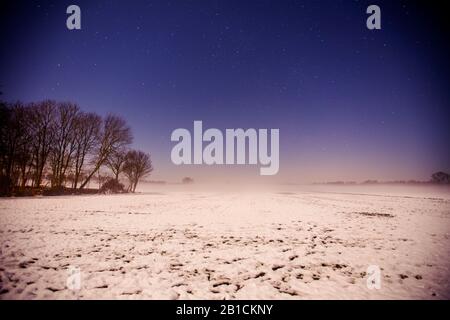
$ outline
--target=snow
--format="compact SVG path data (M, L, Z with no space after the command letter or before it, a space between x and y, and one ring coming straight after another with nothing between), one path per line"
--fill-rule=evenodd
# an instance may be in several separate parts
M354 186L350 189L343 187L282 187L264 190L207 190L190 186L151 186L140 194L21 198L0 200L0 299L337 299L450 299L449 269L450 265L450 194L447 189L426 187L414 188L400 187L395 190ZM367 288L367 269L371 264L381 268L381 286L380 290ZM79 291L67 286L70 268L79 268L81 279Z

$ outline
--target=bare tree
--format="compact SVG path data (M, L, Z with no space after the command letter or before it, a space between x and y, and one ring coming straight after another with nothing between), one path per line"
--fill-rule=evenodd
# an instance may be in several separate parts
M140 179L151 173L153 170L152 162L149 154L147 154L141 151L131 150L127 154L125 163L123 167L123 172L127 177L129 181L129 186L128 191L135 192L138 183Z
M432 175L431 180L433 183L444 184L450 184L450 174L441 171L433 174Z
M106 161L106 164L110 169L113 172L115 180L117 181L119 180L119 176L123 169L124 164L125 164L127 152L125 148L112 152Z
M0 194L10 195L16 186L25 187L31 179L33 187L49 186L58 187L64 186L68 182L72 182L72 187L76 189L82 180L80 189L84 188L105 164L109 166L117 181L125 163L126 148L132 141L131 129L122 118L110 115L104 119L93 113L83 113L76 104L68 103L59 103L49 100L38 103L33 103L26 106L20 103L11 104L0 102Z
M5 175L6 160L7 148L7 143L9 131L8 128L10 120L11 112L9 107L4 101L0 101L0 176L3 178Z
M81 184L80 189L83 189L92 177L106 161L111 154L131 144L132 140L131 130L123 118L109 114L103 121L103 127L100 136L99 142L93 162L93 169L87 176L84 182Z
M30 134L29 129L26 125L28 116L28 110L22 103L18 102L11 105L4 104L2 111L0 160L1 173L3 184L2 189L6 189L2 193L9 193L13 187L17 185L20 177L22 167L29 165L30 158L29 153L29 142L31 137Z
M33 183L35 187L39 187L42 181L44 170L51 148L53 141L53 135L54 133L56 102L49 100L36 104L32 104L30 108L30 127L32 140L31 140L33 156L34 174Z
M65 180L67 170L73 159L73 155L76 148L76 131L77 117L79 113L79 107L75 104L65 103L58 104L56 113L53 140L50 158L50 162L52 170L52 179L51 183L53 187L61 187Z
M101 125L101 117L93 113L80 113L77 117L76 121L76 125L75 148L73 175L73 188L76 189L82 175L82 171L86 161L87 156L94 150L98 143Z
M17 164L17 168L18 176L20 176L19 182L16 184L23 188L26 186L27 182L31 177L31 172L32 168L33 158L30 145L29 145L28 141L25 143L20 145L17 152L15 160Z
M98 189L102 189L101 188L104 183L110 179L110 177L108 175L104 174L103 175L100 169L99 169L96 174L96 175L93 180L98 182Z

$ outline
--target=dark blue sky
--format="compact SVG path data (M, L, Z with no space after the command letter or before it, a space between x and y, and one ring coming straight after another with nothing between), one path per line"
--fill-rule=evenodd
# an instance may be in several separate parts
M431 6L425 1L187 1L162 1L16 1L2 5L1 22L0 82L4 100L35 101L45 99L76 101L82 109L103 114L111 112L124 116L134 131L135 146L152 154L156 167L154 178L177 180L188 171L192 175L210 175L223 169L176 167L170 163L171 131L180 127L192 128L193 120L203 120L204 127L231 128L280 128L281 158L279 181L298 181L386 179L426 179L436 170L450 170L449 125L450 113L448 33L444 31L444 14L437 1ZM80 5L82 12L82 31L68 31L65 25L66 7L71 4ZM366 7L371 4L379 4L382 14L382 30L371 31L366 28ZM226 168L224 172L244 174L239 168ZM251 167L248 174L255 177L259 169Z

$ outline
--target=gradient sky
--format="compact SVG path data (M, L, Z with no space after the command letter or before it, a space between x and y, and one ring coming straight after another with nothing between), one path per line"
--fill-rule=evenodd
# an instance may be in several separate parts
M427 179L437 170L450 171L450 147L449 34L444 32L445 11L433 2L433 8L425 1L235 1L91 1L14 1L1 5L0 38L0 85L4 100L38 101L44 99L76 101L82 109L102 114L115 113L126 118L134 132L134 146L152 154L155 170L152 179L177 181L187 174L201 180L207 177L239 176L263 181L298 182L377 179L384 180L407 179ZM180 126L192 130L193 120L203 120L204 128L280 128L280 173L275 177L258 177L259 167L213 167L173 166L170 160L170 133ZM71 4L80 5L82 12L82 31L69 31L66 27L66 7ZM382 14L382 30L371 31L366 28L366 7L371 4L379 4Z

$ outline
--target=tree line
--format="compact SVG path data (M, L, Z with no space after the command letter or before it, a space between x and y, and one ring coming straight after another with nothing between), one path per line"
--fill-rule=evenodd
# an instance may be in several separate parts
M13 194L15 190L28 187L37 188L45 187L54 188L70 188L76 190L83 190L103 166L113 174L112 178L118 182L121 175L125 176L128 181L128 191L135 192L138 181L153 170L150 155L138 150L129 149L133 139L131 129L123 118L111 114L104 117L92 112L83 112L76 103L47 100L42 102L25 104L20 102L12 103L0 102L0 194L7 195Z

